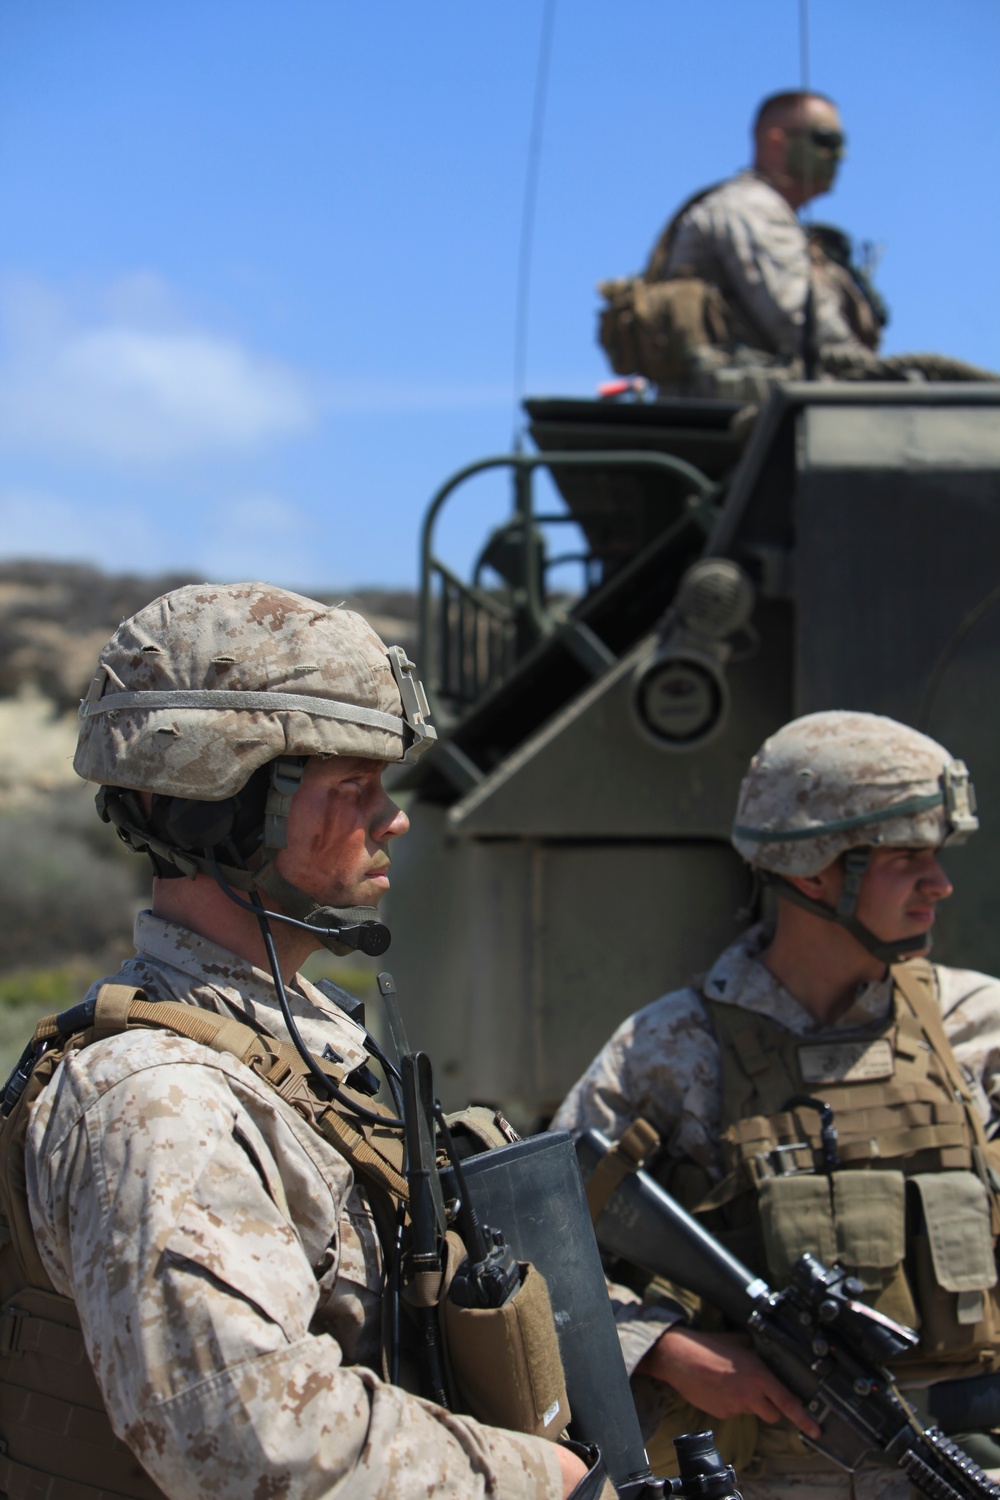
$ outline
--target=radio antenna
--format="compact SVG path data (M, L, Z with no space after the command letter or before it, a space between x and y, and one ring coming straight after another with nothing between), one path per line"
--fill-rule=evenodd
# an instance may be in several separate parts
M810 89L809 22L809 0L798 0L799 40L800 90L804 93L808 93ZM810 197L800 210L800 216L808 221L812 216L812 201ZM811 179L812 154L806 156L809 163L808 171ZM806 184L811 187L811 180Z
M526 375L530 285L535 216L556 4L556 0L545 0L536 77L524 196L522 210L517 280L514 340L513 392L515 426L513 444L516 451L520 450L519 409L524 393Z

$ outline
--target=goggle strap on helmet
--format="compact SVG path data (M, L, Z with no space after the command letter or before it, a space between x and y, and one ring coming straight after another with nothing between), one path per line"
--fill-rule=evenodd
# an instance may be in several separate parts
M931 934L927 933L891 940L881 940L858 920L854 912L857 896L856 891L849 909L842 911L843 895L837 910L806 895L786 878L773 872L760 869L758 873L763 884L775 886L783 898L817 916L845 928L857 942L881 962L891 964L917 953L926 953L931 945ZM864 863L857 883L859 888L871 849L849 851L848 858L856 852L864 854ZM845 870L845 888L849 876Z
M139 690L106 694L96 700L84 699L81 704L80 719L87 719L99 714L131 709L145 711L156 709L209 709L252 712L278 712L301 711L315 718L327 718L384 730L403 737L407 721L394 715L333 699L284 692L211 689L187 690Z

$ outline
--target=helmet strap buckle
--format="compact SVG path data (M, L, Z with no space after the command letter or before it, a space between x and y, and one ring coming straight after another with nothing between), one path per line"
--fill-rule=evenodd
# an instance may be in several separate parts
M931 945L931 935L926 933L890 940L880 939L857 919L855 911L860 888L870 859L871 846L859 846L846 853L844 886L836 909L803 893L786 877L770 871L758 870L761 883L775 888L780 896L818 917L841 926L864 948L883 963L890 965L918 953L926 955Z
M979 827L975 790L965 763L961 761L954 761L945 767L941 779L945 814L949 831L944 842L951 845L962 843Z
M851 848L845 853L843 861L843 883L836 910L839 919L854 918L861 887L870 862L871 846L863 845Z
M275 851L287 847L287 825L292 798L301 785L304 773L304 763L302 758L283 756L272 761L270 769L270 784L265 805L264 844L269 851Z

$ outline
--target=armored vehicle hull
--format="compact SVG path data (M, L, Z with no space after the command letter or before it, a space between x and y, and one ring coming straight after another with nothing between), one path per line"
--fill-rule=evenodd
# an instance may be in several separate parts
M441 742L405 779L414 834L399 847L390 918L398 942L397 981L412 1000L415 1032L437 1061L445 1103L472 1098L502 1103L524 1123L548 1114L624 1016L704 968L745 922L753 885L727 839L739 782L752 751L785 720L818 709L851 708L888 714L926 730L968 762L979 791L983 832L949 859L962 893L941 915L937 951L945 961L1000 972L1000 926L993 913L993 874L1000 852L1000 510L1000 386L801 384L778 389L755 421L724 402L678 400L647 406L552 400L526 402L536 453L486 461L515 471L515 514L488 542L472 579L460 581L434 555L434 522L457 482L438 493L424 531L422 666L443 732ZM585 538L587 590L561 610L547 592L543 529L530 492L531 473L548 466ZM741 614L726 582L745 589Z

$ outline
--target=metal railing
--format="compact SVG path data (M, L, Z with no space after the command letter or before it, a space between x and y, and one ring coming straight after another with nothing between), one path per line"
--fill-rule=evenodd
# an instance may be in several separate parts
M690 485L689 512L708 531L715 514L710 502L718 487L695 467L674 456L646 451L590 451L535 454L513 453L485 458L458 471L439 488L430 502L421 532L420 660L432 712L440 725L505 680L527 649L556 630L561 622L548 606L545 587L546 562L539 525L575 523L573 514L535 514L532 480L536 468L654 469ZM434 530L441 510L453 492L479 473L502 467L514 470L514 518L503 530L521 552L516 580L505 589L486 589L479 581L480 565L472 582L462 581L433 551ZM452 714L445 712L445 703L452 705Z

